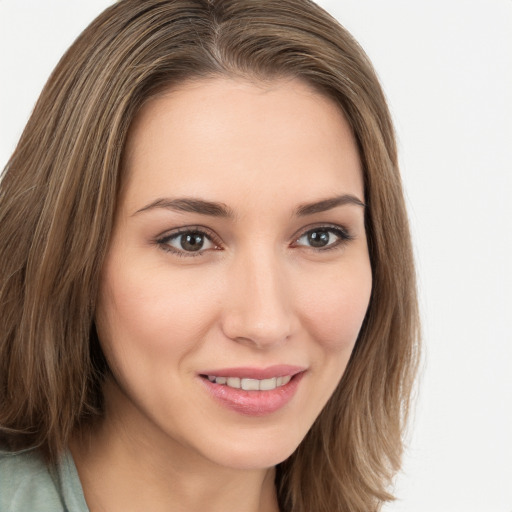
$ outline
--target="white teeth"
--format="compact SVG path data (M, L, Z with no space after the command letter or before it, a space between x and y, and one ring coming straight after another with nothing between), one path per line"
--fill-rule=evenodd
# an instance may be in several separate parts
M244 378L242 379L241 380L241 388L245 390L259 390L260 388L259 384L261 382L255 379Z
M210 382L214 382L217 384L226 385L233 388L246 390L249 391L269 391L285 385L289 383L292 377L293 376L283 376L260 380L256 379L232 377L216 377L212 375L208 375L207 377Z
M263 391L275 389L277 386L277 378L271 378L269 379L265 379L260 381L259 384L259 389Z
M241 379L236 377L228 377L227 380L227 384L229 387L236 388L240 388L240 385Z

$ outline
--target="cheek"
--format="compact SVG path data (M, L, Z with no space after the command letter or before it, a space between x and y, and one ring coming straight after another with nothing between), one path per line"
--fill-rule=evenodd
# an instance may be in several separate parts
M201 340L204 334L208 329L214 303L211 299L212 287L196 286L179 273L171 276L163 270L146 268L112 263L106 267L105 277L99 296L96 322L100 339L108 352L117 354L113 357L121 357L136 350L139 358L149 358L170 353L176 358L185 353Z
M348 266L335 272L329 273L315 283L309 283L309 292L304 294L304 305L302 309L305 313L303 321L313 338L328 352L351 351L357 338L368 307L372 284L371 270L369 262L364 260L354 265Z

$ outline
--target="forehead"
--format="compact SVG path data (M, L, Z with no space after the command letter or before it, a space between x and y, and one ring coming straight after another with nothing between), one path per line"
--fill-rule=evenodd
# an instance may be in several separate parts
M294 79L265 82L251 82L239 79L213 78L183 84L149 100L136 117L131 128L125 152L125 187L127 199L131 200L130 191L136 191L139 198L151 199L155 194L214 196L225 194L227 188L243 188L248 195L253 195L262 189L272 187L276 191L285 189L291 195L295 189L310 190L313 195L330 195L334 192L362 194L363 187L360 160L352 132L338 105L331 99L299 80Z

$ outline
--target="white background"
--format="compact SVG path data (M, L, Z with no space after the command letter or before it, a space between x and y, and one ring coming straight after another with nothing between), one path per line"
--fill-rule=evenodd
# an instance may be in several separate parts
M512 205L512 0L320 0L356 37L372 59L384 85L397 129L402 167L417 257L425 349L419 400L403 472L397 479L398 501L384 508L388 512L512 512ZM111 2L104 0L0 0L0 167L5 165L46 79L63 52L86 25Z

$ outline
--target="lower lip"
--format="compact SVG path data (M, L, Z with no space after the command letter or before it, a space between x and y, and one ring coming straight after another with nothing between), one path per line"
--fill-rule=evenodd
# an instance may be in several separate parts
M226 385L218 384L212 382L205 378L201 377L200 378L210 394L220 403L235 412L249 416L263 416L277 411L282 408L291 401L297 390L299 383L305 373L302 372L293 376L287 384L269 391L248 391L241 389L232 388Z

